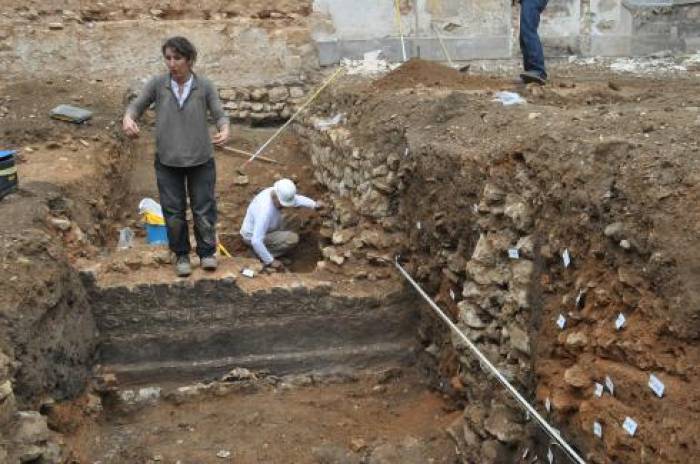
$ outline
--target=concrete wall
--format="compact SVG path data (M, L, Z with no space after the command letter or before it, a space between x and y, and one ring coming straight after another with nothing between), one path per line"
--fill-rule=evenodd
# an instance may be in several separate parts
M571 54L616 56L644 54L660 50L694 51L700 42L700 3L696 0L550 0L542 19L540 30L547 56L566 56ZM520 53L517 37L519 8L512 5L510 0L400 0L401 26L405 35L408 56L420 56L424 58L445 60L436 31L443 39L448 52L454 60L501 58L519 57ZM335 63L342 57L358 57L368 50L381 49L392 59L400 59L402 52L393 0L315 0L313 7L318 19L313 34L318 44L321 64Z

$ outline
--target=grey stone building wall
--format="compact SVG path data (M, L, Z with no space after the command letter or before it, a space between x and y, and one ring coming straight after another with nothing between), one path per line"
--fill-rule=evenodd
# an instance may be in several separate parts
M547 55L551 57L573 55L596 56L621 56L642 55L662 50L695 51L700 45L700 3L696 0L550 0L542 19L540 30ZM440 38L453 60L518 58L520 53L517 35L519 7L510 0L400 0L401 29L405 36L407 56L439 60L445 60ZM358 0L353 2L341 0L314 0L314 8L317 18L313 33L318 46L321 65L333 63L344 57L357 57L370 50L381 49L390 59L402 58L402 49L393 1Z

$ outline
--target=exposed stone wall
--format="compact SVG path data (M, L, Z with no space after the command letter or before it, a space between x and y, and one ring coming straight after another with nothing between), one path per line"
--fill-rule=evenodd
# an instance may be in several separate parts
M259 87L219 87L219 94L225 109L233 122L248 123L254 125L274 124L289 119L304 102L308 88L302 84L295 84L291 85L283 85Z
M478 230L480 235L472 254L466 265L466 279L462 289L463 300L459 302L458 326L488 357L519 391L526 392L532 389L532 344L530 340L530 328L534 325L530 291L535 273L532 211L527 200L487 182L483 189L478 207ZM514 462L514 449L523 442L525 419L521 409L513 405L502 391L492 392L490 383L481 381L484 375L471 355L460 360L473 371L462 376L465 385L469 385L471 403L467 406L462 432L465 454L476 460L480 458L487 462ZM453 345L459 349L464 342L453 336ZM518 258L508 257L511 249L518 250Z
M294 129L309 142L307 146L314 169L315 180L332 193L334 203L332 219L324 221L322 233L331 244L323 248L323 256L338 267L349 261L359 264L370 264L376 267L385 267L391 264L393 257L390 251L406 240L396 219L397 205L391 198L401 187L401 163L398 155L360 146L354 143L348 130L341 127L330 128L326 131L320 131L314 126L324 122L322 118L308 117ZM359 276L382 276L381 272L368 274L361 270Z
M333 193L333 219L324 225L332 231L327 234L333 245L324 250L325 258L337 265L351 260L389 267L397 253L426 253L434 257L430 260L405 263L409 269L437 299L439 303L451 311L458 326L521 392L534 391L531 332L534 323L531 300L535 265L534 223L531 199L511 192L509 187L486 182L481 177L462 177L470 168L456 164L457 152L437 153L426 147L424 141L402 131L403 117L397 114L387 122L376 139L368 140L366 133L354 132L345 124L319 130L325 119L320 116L309 116L296 126L297 132L307 141L317 181ZM467 404L464 415L449 429L467 462L499 463L513 462L517 452L532 446L528 438L531 434L521 410L493 380L488 380L479 364L460 339L439 326L430 333L423 333L424 339L439 365L455 351L458 357L457 364L439 373L451 381L445 390L465 397ZM463 198L471 214L452 218L444 212L456 199ZM337 106L353 107L341 90L328 99L343 102ZM332 114L340 108L320 102L317 114ZM519 249L518 259L509 258L508 250ZM431 194L436 194L440 199L426 203Z

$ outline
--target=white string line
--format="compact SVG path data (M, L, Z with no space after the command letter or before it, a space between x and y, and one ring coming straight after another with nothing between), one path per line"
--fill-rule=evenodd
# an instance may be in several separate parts
M578 464L586 464L585 462L561 436L559 432L550 425L498 370L489 360L444 313L437 305L411 277L399 263L397 255L395 261L395 265L402 274L412 285L440 317L467 345L472 352L479 360L482 366L486 366L489 370L510 393L525 410L534 417L539 424L547 433L552 438L563 448L570 458Z

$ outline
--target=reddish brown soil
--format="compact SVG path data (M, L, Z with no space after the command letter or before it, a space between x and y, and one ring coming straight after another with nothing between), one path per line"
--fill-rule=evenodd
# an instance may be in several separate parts
M512 84L502 79L485 76L470 75L434 62L417 59L411 59L392 72L374 82L373 87L378 90L395 90L409 88L424 87L450 89L477 90L503 90L512 86Z
M327 461L314 459L313 448L331 444L347 450L358 459L379 445L387 443L398 444L410 437L421 442L427 459L437 463L455 463L454 448L444 429L459 416L440 397L426 391L414 374L407 373L400 378L382 386L367 378L354 383L299 387L288 390L270 390L266 388L255 393L232 393L225 396L204 398L178 405L167 402L127 414L107 410L99 424L86 418L72 420L73 427L68 431L68 440L80 463L100 461L106 464L120 464L126 462L144 462L160 454L163 463L173 464L178 461L184 464L230 462L245 464L270 463L315 463ZM215 455L221 450L230 450L231 457L223 460ZM73 425L80 420L83 426L77 429Z

